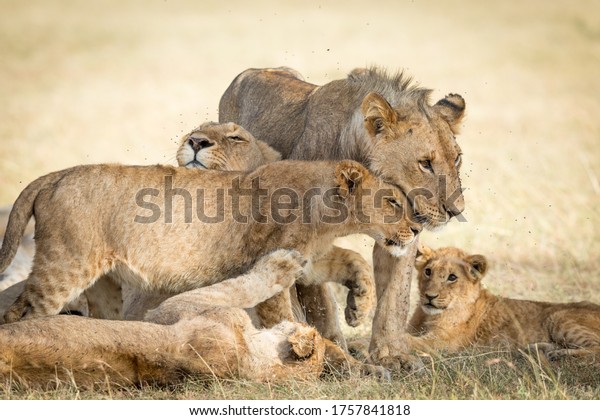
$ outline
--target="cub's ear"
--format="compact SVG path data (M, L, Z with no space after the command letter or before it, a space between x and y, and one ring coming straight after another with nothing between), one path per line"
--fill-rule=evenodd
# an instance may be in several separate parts
M433 254L433 250L430 248L420 243L417 250L415 262L415 266L418 268L424 265L432 258Z
M475 279L479 279L483 278L487 271L487 266L488 266L486 258L482 255L471 255L467 257L466 256L465 260L470 267L470 273Z
M257 145L263 156L266 164L267 163L278 161L282 158L281 154L270 146L265 142L260 140L256 140Z
M355 194L362 186L367 177L372 176L368 169L359 163L351 160L345 160L338 163L335 170L335 177L340 196L345 197Z
M364 117L364 121L365 127L369 134L373 137L386 132L391 126L397 122L398 117L395 111L389 103L380 95L374 92L370 92L363 100L361 106L361 111Z
M459 125L464 115L465 109L465 101L459 94L449 94L435 104L433 108L448 122L452 131L456 134L459 132Z

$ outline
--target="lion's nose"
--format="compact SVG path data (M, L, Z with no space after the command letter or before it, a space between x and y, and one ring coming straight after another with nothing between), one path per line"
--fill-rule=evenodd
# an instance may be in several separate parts
M434 301L432 300L438 297L439 295L440 294L432 295L426 293L425 296L429 301L430 302Z
M414 236L416 236L421 232L422 228L421 226L415 227L417 226L414 226L410 227L410 229Z
M459 215L462 213L463 209L460 209L454 206L446 207L446 205L443 206L443 207L450 219L451 218Z
M189 138L188 143L192 148L194 152L198 152L200 150L211 146L215 144L206 139L199 139L195 138L191 137L193 138Z

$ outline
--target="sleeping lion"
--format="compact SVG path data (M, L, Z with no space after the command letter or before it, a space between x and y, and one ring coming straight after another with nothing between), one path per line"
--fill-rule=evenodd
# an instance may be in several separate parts
M180 294L165 301L145 317L146 322L105 320L61 315L24 320L20 322L0 326L0 377L24 385L46 385L63 381L83 386L111 383L130 385L153 384L171 384L189 376L197 378L238 378L259 381L306 380L317 379L327 364L335 368L356 369L360 372L385 376L386 372L380 368L361 364L346 356L341 349L318 334L315 329L304 324L285 321L270 329L255 329L243 308L250 308L291 286L302 274L303 259L297 251L277 250L263 257L245 274L216 284Z

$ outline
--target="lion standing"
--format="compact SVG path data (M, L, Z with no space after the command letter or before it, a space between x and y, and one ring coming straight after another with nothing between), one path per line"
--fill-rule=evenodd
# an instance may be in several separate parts
M282 153L283 159L350 159L357 160L388 181L396 185L408 196L415 212L427 227L440 227L464 210L464 202L460 181L461 151L455 139L466 106L462 96L450 94L433 105L429 104L430 90L415 87L402 73L392 76L379 69L355 69L346 79L336 80L321 86L305 82L297 71L287 68L248 69L237 76L224 93L219 104L219 122L237 122ZM411 247L408 253L400 258L393 257L376 244L373 255L378 304L373 323L370 351L372 359L392 367L404 362L405 346L396 338L405 331L409 299L410 284L416 247ZM326 286L308 287L299 286L298 291L307 309L307 319L327 337L343 341L330 291Z

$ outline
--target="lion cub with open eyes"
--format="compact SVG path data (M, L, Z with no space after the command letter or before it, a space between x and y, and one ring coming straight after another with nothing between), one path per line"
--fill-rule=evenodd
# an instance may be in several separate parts
M420 302L410 322L410 329L420 336L407 336L410 348L423 351L441 350L456 352L471 346L501 346L522 348L527 347L536 348L551 358L566 355L582 355L600 352L600 306L589 302L553 303L511 299L494 295L482 287L481 282L487 271L487 259L481 255L469 255L458 248L442 248L435 251L423 246L416 262L418 274Z

